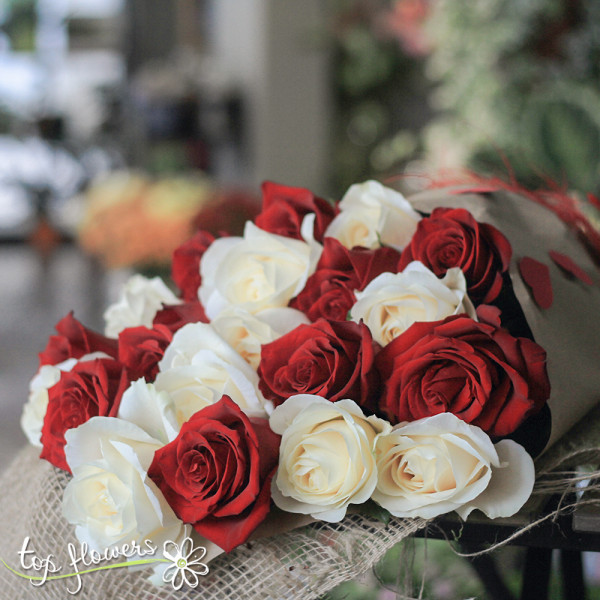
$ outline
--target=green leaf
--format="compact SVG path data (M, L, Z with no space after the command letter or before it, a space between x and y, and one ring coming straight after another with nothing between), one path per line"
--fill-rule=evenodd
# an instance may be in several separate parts
M360 512L365 515L374 519L381 522L386 525L390 522L392 516L389 511L388 511L373 501L370 500L360 506Z

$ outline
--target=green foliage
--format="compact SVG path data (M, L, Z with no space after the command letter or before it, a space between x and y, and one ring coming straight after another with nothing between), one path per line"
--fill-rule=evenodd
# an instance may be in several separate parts
M333 16L331 28L335 50L334 77L336 110L332 178L332 186L336 196L341 196L352 183L374 177L382 178L387 174L400 172L400 166L412 158L418 149L418 131L428 114L425 92L427 84L423 71L421 59L406 55L401 49L397 39L381 32L381 24L387 17L387 11L395 4L389 0L329 0Z
M491 600L491 595L487 591L468 561L455 553L447 542L439 540L408 539L390 549L373 570L356 581L346 582L328 593L320 600L376 600L393 597L395 592L402 590L416 597L434 600L455 600L459 598L477 598L477 600ZM519 597L525 548L505 547L494 552L493 556L503 581L515 598ZM549 599L556 600L563 598L563 586L558 569L554 569L551 575L549 589ZM590 600L600 600L600 586L588 581L587 596ZM408 578L409 588L398 586L402 583L406 583ZM421 597L419 593L422 581L424 585ZM405 578L407 569L411 571Z
M361 513L374 519L386 525L390 522L391 514L385 509L373 501L368 501L360 506Z
M351 29L340 39L340 48L344 58L340 66L339 73L341 87L351 95L360 95L375 87L390 76L395 62L393 50L379 43L366 26L358 25Z
M37 24L36 0L10 0L5 3L7 11L5 21L2 25L2 29L6 32L10 40L11 47L13 51L33 52L35 49L35 36Z
M430 161L439 167L449 155L454 161L443 166L496 167L501 166L505 155L525 182L535 181L541 175L560 182L565 180L573 187L582 191L597 191L600 187L600 66L600 4L594 0L582 0L576 4L561 0L489 0L475 4L469 0L438 0L428 25L430 37L436 41L428 63L428 74L438 83L432 98L439 115L427 129L425 139Z

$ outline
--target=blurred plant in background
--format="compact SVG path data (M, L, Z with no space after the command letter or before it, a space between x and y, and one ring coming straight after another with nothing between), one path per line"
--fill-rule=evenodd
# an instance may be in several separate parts
M372 570L365 573L361 579L344 583L335 588L319 600L404 600L420 598L431 600L453 600L464 599L491 600L498 598L509 600L519 597L522 580L523 564L526 558L524 548L512 546L498 549L484 559L486 566L477 568L486 573L482 578L478 576L477 570L470 561L460 556L455 552L470 550L444 540L432 539L412 539L404 541L392 548ZM584 557L592 560L588 566L586 596L587 600L600 600L600 588L594 552ZM561 579L559 569L554 569L549 580L548 596L549 600L559 600L565 597L564 583ZM495 567L490 567L488 560L494 560ZM486 588L485 579L491 587Z
M336 187L342 191L349 182L358 178L394 176L415 168L414 159L420 159L427 170L469 168L479 172L506 173L508 167L523 185L536 187L550 180L584 192L600 191L600 4L595 0L484 0L474 3L467 0L339 0L335 1L336 83L338 117L334 174Z
M423 24L429 10L430 0L332 0L335 59L335 99L337 117L334 142L333 186L340 194L353 182L388 172L398 173L401 165L414 156L419 147L419 133L431 115L426 101L429 85L424 75L423 56L428 51L428 43L423 34Z
M7 41L14 50L19 51L32 52L35 47L35 30L37 25L36 0L4 0L0 9L0 37L7 36Z
M403 598L419 598L441 600L456 600L462 598L476 598L483 600L487 598L485 588L468 561L456 555L446 541L415 539L400 543L389 551L371 572L367 573L362 580L345 583L337 587L321 600L396 600ZM510 594L518 591L519 583L518 561L522 558L522 550L512 548L503 552L501 563L507 577L506 597L510 599Z
M503 164L507 160L518 179L526 185L537 185L546 177L582 191L597 191L600 187L600 24L600 4L595 0L490 0L474 3L467 0L436 0L427 24L428 34L433 46L427 64L427 75L438 84L432 95L432 103L438 114L425 130L426 156L434 166L451 168L467 166L476 170L506 170Z

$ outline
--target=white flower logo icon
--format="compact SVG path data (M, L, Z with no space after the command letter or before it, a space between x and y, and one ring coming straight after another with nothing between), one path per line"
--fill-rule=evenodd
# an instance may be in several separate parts
M163 555L174 563L168 566L162 577L165 583L172 583L174 590L179 590L183 586L184 582L191 588L197 587L199 583L198 575L206 575L209 571L208 566L200 561L206 556L206 548L201 546L194 548L193 542L190 537L186 537L179 548L177 543L170 541L165 542L163 548Z

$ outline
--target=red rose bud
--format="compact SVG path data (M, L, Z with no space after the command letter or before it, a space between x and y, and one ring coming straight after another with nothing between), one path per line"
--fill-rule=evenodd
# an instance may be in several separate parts
M186 301L193 301L198 299L197 292L201 283L200 266L200 261L202 256L215 239L215 238L210 232L200 230L192 238L177 248L173 253L171 272L172 279L180 290L182 298Z
M197 301L174 305L165 306L156 313L153 322L154 329L159 325L163 325L169 329L172 334L185 325L189 323L194 323L199 322L208 323L209 321L204 311L202 304Z
M95 352L103 352L116 359L118 352L117 340L110 338L86 328L74 317L72 311L56 324L55 329L59 335L51 336L48 341L46 348L39 354L39 365L56 365L70 358L80 358L85 355Z
M333 272L323 269L310 276L305 287L299 295L290 302L289 306L302 312L312 321L322 318L332 321L345 321L349 311L357 300L353 291L356 287L354 278L343 273Z
M491 436L498 437L509 435L529 416L538 412L549 398L550 386L546 369L546 353L539 345L527 338L515 338L503 329L475 321L465 316L453 316L441 321L415 324L385 347L375 359L385 386L380 407L392 422L412 421L444 412L451 412L463 420L479 427Z
M449 268L458 267L464 272L468 287L468 295L474 303L490 303L498 296L502 287L502 272L507 272L512 254L510 243L496 228L488 224L478 223L466 209L436 208L430 216L421 220L409 245L403 250L398 269L403 270L410 262L417 260L423 263L439 277L443 276Z
M156 325L151 329L141 326L132 328L128 328L120 332L118 341L119 345L119 361L127 368L131 381L143 378L148 382L153 382L158 372L158 364L162 358L165 350L172 340L173 334L171 330L164 325Z
M221 400L197 412L183 425L177 438L156 452L148 474L161 490L172 509L184 522L191 523L198 533L227 551L246 541L249 536L264 519L270 510L270 485L278 464L280 437L269 428L268 419L250 418L226 395Z
M49 401L42 429L41 442L43 447L40 457L45 459L55 466L70 472L64 453L65 439L65 432L86 422L94 416L116 416L122 396L130 382L125 369L119 362L112 359L98 359L77 363L71 371L62 373L59 382L48 390Z
M263 198L262 212L255 218L255 224L265 231L287 237L302 239L301 232L302 221L307 214L315 213L314 238L321 243L325 231L338 211L324 199L316 196L307 189L286 186L271 182L264 182L262 186Z
M282 403L289 397L296 394L316 394L333 402L341 399L351 399L370 411L375 408L374 403L378 396L379 379L374 367L375 344L367 325L346 321L330 322L322 318L310 325L301 325L271 343L262 346L260 362L258 372L260 378L259 387L265 397L278 405Z
M323 252L317 265L315 273L309 277L305 286L298 296L290 302L290 306L304 312L312 322L322 317L331 320L346 321L347 313L356 301L354 290L362 290L371 281L380 274L387 271L396 272L400 254L392 248L381 248L374 250L358 247L348 250L336 238L325 238Z

